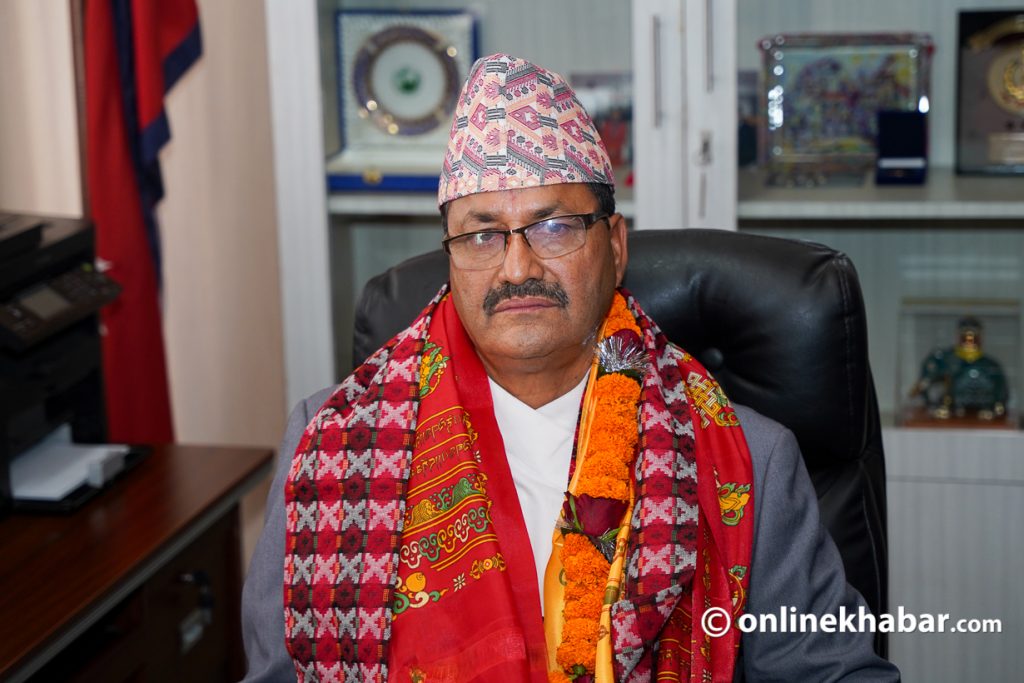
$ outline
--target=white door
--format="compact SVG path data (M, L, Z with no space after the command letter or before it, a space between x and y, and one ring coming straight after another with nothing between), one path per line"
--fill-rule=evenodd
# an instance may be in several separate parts
M634 0L633 7L634 123L636 216L633 225L639 229L707 227L735 230L737 197L736 0Z

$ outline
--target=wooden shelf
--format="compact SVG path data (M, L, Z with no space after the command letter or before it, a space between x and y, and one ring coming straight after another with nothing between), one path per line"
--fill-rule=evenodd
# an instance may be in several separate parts
M930 168L926 184L917 186L877 186L870 178L861 186L851 187L789 188L765 186L763 172L741 169L739 175L738 220L869 220L880 219L903 220L926 219L963 220L1024 220L1024 177L958 176L950 168Z

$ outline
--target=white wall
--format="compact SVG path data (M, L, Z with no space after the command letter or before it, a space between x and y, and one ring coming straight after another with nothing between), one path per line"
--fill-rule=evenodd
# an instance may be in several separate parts
M266 45L274 160L274 187L276 192L282 312L287 403L294 404L335 381L334 371L326 210L323 132L320 102L319 51L317 45L316 8L312 0L263 0L263 11L267 22Z
M82 205L70 16L68 0L1 0L0 5L0 210L81 216Z
M165 326L178 439L184 442L277 444L286 408L284 404L273 169L262 5L244 0L200 0L204 54L166 99L173 139L161 155L166 196L159 208L166 271L165 298Z
M199 0L204 54L166 99L173 139L161 155L166 194L159 211L165 263L165 330L176 433L182 443L278 445L286 417L273 170L263 3L241 0ZM261 525L265 486L248 496L242 505L247 556Z

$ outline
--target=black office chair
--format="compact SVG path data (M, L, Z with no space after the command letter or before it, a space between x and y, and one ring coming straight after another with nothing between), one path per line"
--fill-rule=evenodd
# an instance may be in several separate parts
M885 474L877 399L869 366L865 310L856 271L847 256L822 245L733 232L696 229L630 232L628 269L624 283L669 338L696 356L716 376L730 398L778 421L795 433L818 496L822 520L840 550L848 578L875 614L886 612L888 579ZM353 357L357 365L413 319L447 278L448 258L441 250L407 260L369 281L357 304ZM876 634L875 651L886 656L885 634Z

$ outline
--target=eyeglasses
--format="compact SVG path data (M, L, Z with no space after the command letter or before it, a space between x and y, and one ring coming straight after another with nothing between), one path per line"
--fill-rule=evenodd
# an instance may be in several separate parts
M511 235L520 233L526 243L539 258L546 259L561 257L579 249L585 244L587 231L595 224L609 217L606 213L594 213L551 217L517 229L475 231L442 239L442 244L457 268L468 270L480 270L495 267L502 263Z

